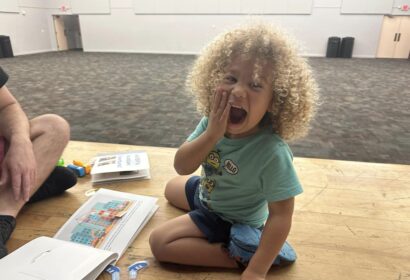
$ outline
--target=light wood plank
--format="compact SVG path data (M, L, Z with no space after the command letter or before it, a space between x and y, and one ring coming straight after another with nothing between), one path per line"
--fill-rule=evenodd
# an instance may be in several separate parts
M292 229L289 239L296 249L299 257L297 262L288 268L271 270L267 279L377 279L410 279L410 166L402 165L367 163L304 158L295 158L295 166L304 187L304 194L298 196ZM152 179L148 180L106 184L100 186L110 189L158 197L160 208L117 264L122 268L121 277L126 280L126 266L138 260L147 259L151 264L147 270L141 272L138 279L147 280L184 279L238 279L241 272L234 270L190 267L158 263L153 257L148 244L149 235L152 229L164 222L183 213L166 202L163 195L164 184L176 174L173 168L173 159L176 149L170 148L148 147L71 141L63 155L67 164L74 159L86 162L100 152L140 149L147 151L150 159ZM27 205L19 216L17 227L8 244L8 248L12 251L40 235L53 236L73 212L77 210L87 199L85 192L93 187L89 177L80 178L76 186L61 196L38 203ZM110 279L107 274L102 274L99 279Z

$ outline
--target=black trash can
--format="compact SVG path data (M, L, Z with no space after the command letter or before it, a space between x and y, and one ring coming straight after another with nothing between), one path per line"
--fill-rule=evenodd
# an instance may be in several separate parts
M343 58L351 58L352 56L353 49L354 43L354 37L345 37L342 39L340 55Z
M14 56L11 44L10 36L0 35L0 48L2 51L2 57L6 58Z
M326 57L338 57L339 55L341 38L339 37L329 37L328 40L327 46Z
M4 57L1 45L0 43L0 58L3 58Z

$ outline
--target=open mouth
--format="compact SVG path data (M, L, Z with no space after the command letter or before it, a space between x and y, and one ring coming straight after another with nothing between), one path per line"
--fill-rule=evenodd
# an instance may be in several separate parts
M234 124L238 124L244 121L247 115L247 113L244 109L236 107L231 107L230 111L229 118L230 123Z

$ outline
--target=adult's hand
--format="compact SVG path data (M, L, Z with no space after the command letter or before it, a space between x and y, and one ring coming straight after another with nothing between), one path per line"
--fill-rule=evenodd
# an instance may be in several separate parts
M24 199L24 201L28 201L30 197L30 192L36 181L36 173L37 167L32 144L29 138L16 135L14 135L10 142L9 146L2 163L0 185L3 186L8 186L12 187L15 200Z

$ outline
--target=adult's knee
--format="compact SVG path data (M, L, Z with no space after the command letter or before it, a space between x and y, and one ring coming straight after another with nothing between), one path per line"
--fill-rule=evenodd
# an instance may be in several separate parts
M36 118L32 120L32 127L35 135L39 132L47 134L47 136L51 138L50 140L55 141L61 142L66 144L70 138L70 128L69 123L65 119L58 115L54 114L46 114Z

